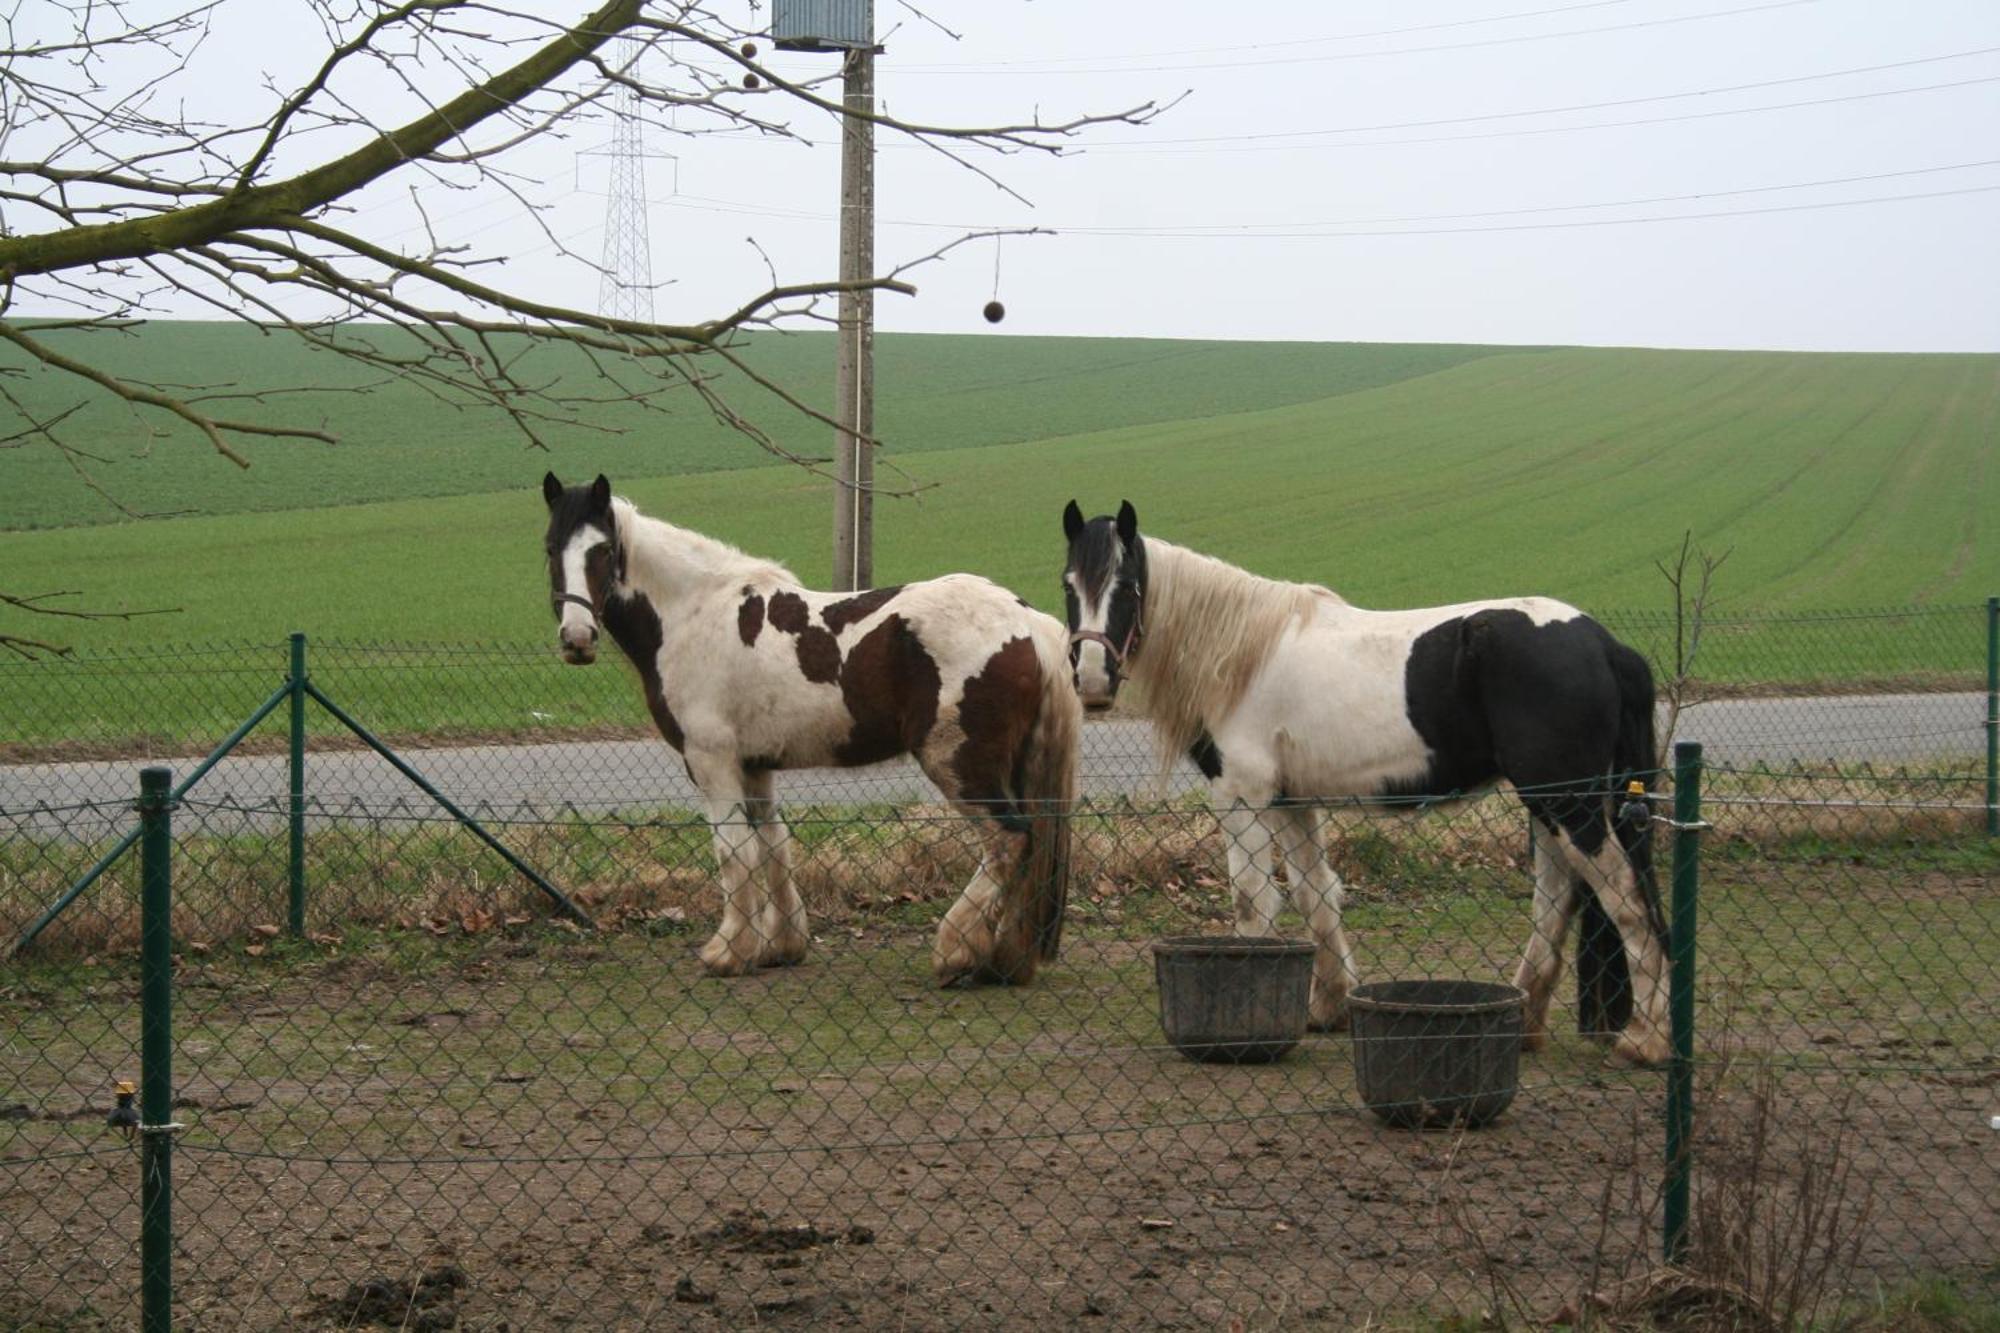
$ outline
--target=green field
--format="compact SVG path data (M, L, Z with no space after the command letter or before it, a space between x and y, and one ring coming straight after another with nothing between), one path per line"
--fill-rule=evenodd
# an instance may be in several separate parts
M1535 590L1605 610L1661 607L1666 588L1655 566L1689 529L1709 549L1733 551L1718 586L1732 611L1972 603L2000 588L1992 441L2000 434L2000 357L1165 342L883 336L880 415L894 464L931 488L917 499L878 502L877 580L890 583L961 568L987 573L1045 607L1057 605L1058 511L1072 495L1096 512L1132 498L1147 528L1274 575L1324 582L1364 605L1420 604ZM49 449L24 443L0 462L0 590L78 589L96 607L179 611L128 623L31 623L82 647L278 637L291 628L356 639L534 641L548 633L537 480L548 465L578 477L602 467L641 507L787 561L811 583L827 575L828 484L765 458L685 407L627 437L565 440L551 459L491 423L386 391L321 399L309 414L347 433L342 446L263 442L243 473L183 435L143 443L140 422L120 411L71 421L71 437L109 458L100 478L129 502L150 510L203 509L204 515L117 524ZM198 378L202 361L304 379L321 363L243 328L155 328L125 348L135 365L169 345L192 363L152 362L161 378ZM768 340L755 353L801 382L831 361L824 336ZM807 448L827 431L792 427Z

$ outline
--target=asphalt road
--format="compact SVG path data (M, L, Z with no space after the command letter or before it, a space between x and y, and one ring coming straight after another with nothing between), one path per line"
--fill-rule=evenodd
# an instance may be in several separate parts
M1964 693L1734 700L1705 703L1682 716L1680 738L1701 741L1711 763L1872 760L1900 762L1977 758L1985 754L1985 696ZM405 757L452 799L475 814L521 819L698 804L699 798L676 755L659 741L596 741L552 744L495 745L408 751ZM128 825L139 760L0 768L0 833L29 832L91 838ZM318 813L425 818L436 814L436 805L370 752L339 751L310 755L308 783ZM286 759L282 755L227 758L195 789L201 803L188 816L209 821L211 833L235 823L262 825L277 816L288 792ZM1146 723L1116 719L1090 723L1085 732L1081 779L1085 792L1098 795L1160 791ZM855 770L805 770L778 775L778 793L787 802L903 802L933 798L934 792L913 765L903 761ZM1179 791L1199 783L1199 775L1183 761L1169 775L1164 791ZM248 807L242 814L217 812L214 805ZM183 758L175 767L185 772L195 761ZM95 802L98 810L62 809Z

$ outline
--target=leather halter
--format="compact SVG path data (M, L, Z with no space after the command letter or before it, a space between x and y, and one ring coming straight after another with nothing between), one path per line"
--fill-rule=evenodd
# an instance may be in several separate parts
M589 597L573 593L566 592L552 596L551 606L559 617L563 606L567 602L578 605L589 611L594 620L600 617L595 604Z
M1120 675L1125 674L1123 669L1140 637L1144 603L1135 613L1122 645L1113 641L1107 634L1097 630L1079 629L1070 631L1069 637L1072 648L1085 642L1095 642L1102 646L1111 660L1112 669Z

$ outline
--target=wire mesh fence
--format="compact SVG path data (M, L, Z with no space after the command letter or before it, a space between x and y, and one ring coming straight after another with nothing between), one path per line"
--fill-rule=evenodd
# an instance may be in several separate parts
M1994 608L1968 605L1789 615L1703 616L1689 669L1690 624L1671 615L1629 611L1600 617L1612 631L1648 655L1662 683L1662 712L1682 736L1703 741L1712 759L1734 763L1874 763L1935 770L1984 763ZM605 812L693 797L678 757L659 743L628 673L611 664L580 670L562 665L549 644L443 645L314 641L310 679L399 749L426 751L421 767L460 800L541 812ZM223 739L288 678L287 645L239 643L91 653L33 661L0 660L0 807L126 798L132 760L199 757ZM402 797L405 785L331 717L314 708L304 717L305 743L315 756L311 789L323 800ZM1084 790L1095 795L1157 791L1159 776L1142 720L1114 718L1088 728L1083 767ZM860 773L783 775L788 799L922 800L930 791L913 767L886 765ZM208 781L266 791L287 744L282 717L252 733ZM1183 764L1166 778L1168 792L1197 786L1199 775Z
M689 1322L1015 1327L1037 1324L1336 1326L1470 1315L1527 1323L1740 1302L1795 1323L1872 1285L1994 1270L2000 1187L2000 922L1991 756L1991 607L1705 622L1701 675L1671 682L1662 716L1707 744L1689 1196L1677 1266L1659 1264L1671 1213L1666 1074L1616 1066L1577 997L1558 995L1543 1050L1504 1030L1466 1048L1467 1005L1447 1006L1463 1069L1506 1050L1493 1123L1413 1134L1367 1071L1376 1038L1344 1029L1248 1043L1271 1061L1192 1062L1155 944L1227 938L1235 927L1225 832L1187 764L1161 771L1139 721L1086 727L1064 948L1031 986L938 991L929 966L938 919L978 868L983 842L909 767L779 775L794 872L813 934L805 965L711 980L696 961L719 899L710 831L695 792L618 670L572 671L535 648L314 644L309 679L428 777L429 793L318 707L300 711L300 744L287 744L287 649L248 644L0 665L0 934L16 941L68 893L78 896L1 975L0 1175L0 1326L129 1327L138 1297L143 1135L108 1120L138 1068L142 861L131 853L135 758L178 756L177 777L262 706L273 714L178 802L172 847L174 1312L189 1326L591 1327ZM1530 926L1532 839L1518 803L1499 794L1421 817L1338 809L1328 828L1360 980L1489 986L1514 980ZM1619 635L1671 662L1672 619L1606 617ZM556 910L554 885L596 924L585 930Z
M189 795L173 815L173 1303L187 1326L640 1327L686 1322L923 1327L1355 1325L1489 1315L1526 1325L1706 1299L1808 1318L1878 1284L1992 1271L2000 1217L2000 893L1979 776L1712 766L1703 774L1688 1252L1663 1270L1666 1073L1614 1065L1562 989L1545 1045L1499 1073L1507 1104L1488 1125L1412 1133L1376 1113L1353 1031L1308 1032L1270 1061L1194 1062L1175 1046L1155 944L1233 931L1226 834L1198 794L1141 803L1102 795L1074 814L1070 908L1060 956L1026 986L937 990L929 967L938 920L978 865L973 823L934 804L847 800L791 805L793 875L812 922L806 962L731 979L705 977L694 953L714 925L718 892L707 824L683 807L488 815L499 838L574 894L598 929L570 924L490 846L430 807L314 798L307 814L308 911L298 936L287 929L288 793ZM140 1149L108 1120L118 1080L137 1078L140 866L131 857L106 872L64 944L14 961L0 984L11 1023L0 1061L0 1217L15 1241L0 1259L0 1324L129 1327L139 1291ZM1329 831L1360 981L1509 982L1530 931L1530 848L1518 803L1500 795L1417 816L1336 810ZM129 799L8 812L0 841L9 892L57 883L131 811Z

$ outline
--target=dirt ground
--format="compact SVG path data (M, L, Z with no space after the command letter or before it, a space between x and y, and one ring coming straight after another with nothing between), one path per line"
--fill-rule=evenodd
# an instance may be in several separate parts
M940 993L926 986L927 927L844 928L804 967L722 983L697 976L691 931L584 940L550 929L403 945L291 967L188 967L176 1001L181 1137L174 1163L177 1313L183 1328L1104 1328L1353 1327L1493 1310L1542 1322L1658 1259L1662 1074L1609 1070L1598 1046L1571 1035L1523 1063L1520 1094L1495 1125L1465 1133L1395 1131L1359 1106L1348 1039L1314 1035L1280 1063L1261 1066L1196 1065L1162 1042L1146 946L1081 922L1059 968L1025 990ZM1926 1272L1991 1271L2000 1227L2000 1156L1986 1122L2000 1085L1991 1039L1948 1032L1913 1052L1897 1023L1843 1024L1829 993L1824 1030L1785 1012L1781 1063L1765 1096L1766 1229L1820 1208L1847 1287ZM129 985L111 976L80 994L32 994L5 1072L22 1092L0 1101L0 1325L58 1329L133 1325L136 1153L102 1129L103 1075L129 1037ZM1741 1175L1753 1081L1717 1070L1696 1144L1706 1183ZM1769 1034L1740 1024L1729 1036L1748 1059Z

